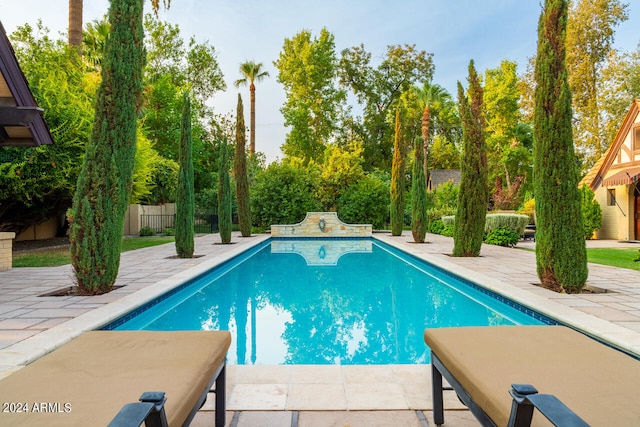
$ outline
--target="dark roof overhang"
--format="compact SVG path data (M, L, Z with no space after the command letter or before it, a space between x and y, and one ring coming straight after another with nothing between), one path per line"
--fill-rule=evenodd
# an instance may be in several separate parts
M39 108L29 88L26 78L19 66L12 47L1 22L0 23L0 146L33 146L54 144L49 130L43 118L43 110Z

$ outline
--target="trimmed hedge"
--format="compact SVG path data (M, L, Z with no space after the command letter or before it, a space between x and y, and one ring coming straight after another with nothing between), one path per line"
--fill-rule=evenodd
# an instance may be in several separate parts
M489 233L496 229L505 228L512 230L522 236L526 227L529 222L529 216L525 215L505 213L498 214L487 214L485 224L485 233ZM444 216L440 219L445 227L449 225L453 226L455 220L455 216Z

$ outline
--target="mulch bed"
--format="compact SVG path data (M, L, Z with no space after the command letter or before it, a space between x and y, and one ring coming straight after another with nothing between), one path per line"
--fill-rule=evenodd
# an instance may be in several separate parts
M23 252L32 250L43 249L48 249L69 246L69 237L55 237L55 238L36 240L14 241L12 248L13 252Z

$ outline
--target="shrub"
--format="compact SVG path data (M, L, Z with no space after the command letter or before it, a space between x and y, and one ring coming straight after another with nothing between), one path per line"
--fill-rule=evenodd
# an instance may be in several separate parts
M586 240L591 239L595 231L600 230L602 223L602 211L599 203L595 199L594 193L588 186L584 185L580 188L581 198L581 209L583 221L584 236Z
M517 214L521 214L529 216L529 224L535 224L535 200L534 198L530 198L524 202L522 208L518 210Z
M251 188L251 204L252 220L254 225L265 228L275 224L292 224L303 220L307 212L313 212L321 209L320 203L315 196L318 189L319 173L313 168L302 169L289 165L274 162L265 169L256 175L255 183Z
M441 218L444 216L450 216L455 213L455 209L451 207L435 207L427 210L427 219L428 223L427 230L430 233L437 234L441 234L444 226Z
M444 229L444 226L441 219L438 219L433 221L429 222L427 231L430 233L435 234L442 234Z
M454 215L450 215L448 216L444 216L441 218L442 222L445 227L449 226L453 226L455 222L455 217Z
M454 226L452 225L445 225L443 228L442 233L440 233L444 236L451 237L453 237L454 233Z
M520 239L520 234L513 230L509 228L505 227L501 227L492 230L486 234L485 243L494 245L505 246L515 246Z
M139 235L142 237L154 236L155 234L155 230L152 228L148 226L145 226L140 229Z
M459 185L455 184L451 181L448 181L438 186L435 190L428 193L429 202L436 208L440 208L448 210L451 210L450 214L454 213L457 208L458 197L460 189Z
M175 232L175 228L168 227L163 229L163 233L161 233L165 236L175 236L176 230Z
M510 229L520 236L524 233L524 230L529 221L529 217L525 215L513 214L486 214L484 233L489 233L495 229L504 228ZM455 216L443 216L442 221L445 227L449 225L453 225L455 220Z
M514 231L518 236L522 236L526 227L529 222L529 216L517 214L487 214L485 224L485 233L489 233L496 229L505 228Z
M338 200L337 207L337 213L341 220L348 223L355 223L360 224L371 223L374 229L383 229L388 218L390 198L389 197L389 187L384 181L373 175L368 175L357 183L350 186L345 190Z

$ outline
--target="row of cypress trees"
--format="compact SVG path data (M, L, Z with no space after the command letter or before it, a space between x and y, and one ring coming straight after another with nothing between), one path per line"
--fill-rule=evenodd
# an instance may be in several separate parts
M580 292L587 279L586 249L582 220L580 191L578 187L579 175L573 142L571 97L565 60L566 54L566 32L569 0L546 0L538 25L538 44L535 68L534 141L534 188L536 203L536 258L537 272L543 287L569 293ZM461 182L454 228L454 256L478 256L481 249L488 198L486 147L484 135L484 120L482 112L483 91L472 60L469 65L468 96L458 81L458 102L463 128L463 152L461 162ZM396 113L396 128L391 190L391 234L398 237L402 232L404 205L402 186L404 171L401 152L400 113L399 108ZM421 162L416 141L413 180L412 232L415 242L424 242L421 192L417 186L424 188L424 168L415 166Z
M70 228L71 257L78 287L84 294L99 294L110 291L118 273L125 213L131 190L136 144L137 114L141 99L144 56L142 20L143 1L111 0L108 17L111 32L106 44L92 134L87 147L72 206L68 213ZM578 172L573 144L571 98L565 61L565 47L568 0L545 0L545 6L539 21L534 118L534 188L536 196L537 230L536 258L538 274L543 286L577 293L584 285L588 274L578 186ZM454 231L454 256L477 256L480 251L488 195L486 177L486 156L482 110L482 90L472 60L469 66L469 102L459 82L458 87L459 106L463 122L463 138L464 144L459 202ZM191 157L190 103L185 93L181 133L180 208L176 244L178 256L193 257L193 168ZM250 219L244 150L245 140L242 101L239 95L234 170L238 184L237 189L242 236L250 235ZM391 192L391 224L394 237L402 233L404 209L403 190L404 167L401 149L400 113L397 109ZM220 145L218 201L220 233L223 244L231 241L231 193L229 176L227 142ZM413 211L416 241L423 240L422 223L416 212L422 207L415 204ZM420 172L415 170L415 181L420 180Z
M118 274L125 215L131 191L136 148L137 117L142 97L142 73L145 57L142 20L144 1L111 0L108 15L110 33L105 44L102 66L102 80L98 90L92 134L87 146L72 205L68 212L71 260L79 293L89 295L101 294L111 290ZM192 257L194 252L194 199L190 100L186 91L183 96L183 111L181 123L180 158L176 220L176 252L179 257ZM244 149L244 123L241 99L239 96L235 172L238 185L237 190L242 236L250 235L250 219L247 171ZM219 201L220 232L223 243L229 243L231 236L231 200L227 145L225 140L220 146Z

